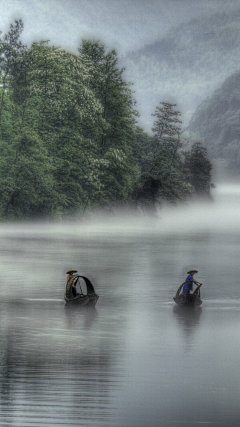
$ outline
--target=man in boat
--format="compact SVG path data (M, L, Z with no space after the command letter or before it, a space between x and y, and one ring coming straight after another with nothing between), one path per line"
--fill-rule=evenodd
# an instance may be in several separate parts
M71 269L65 274L68 274L67 278L67 282L69 281L73 274L77 272L77 270ZM73 280L72 285L72 291L73 297L76 297L77 296L77 292L75 283Z
M194 274L198 273L199 272L195 269L192 269L187 272L188 275L185 282L183 286L182 294L189 294L193 289L193 283L195 283L198 287L198 285L202 285L202 284L193 278Z

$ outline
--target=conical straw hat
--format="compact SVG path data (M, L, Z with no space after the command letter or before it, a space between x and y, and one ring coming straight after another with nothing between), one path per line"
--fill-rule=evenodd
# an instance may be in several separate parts
M191 269L186 273L188 274L193 273L197 273L199 272L195 269Z

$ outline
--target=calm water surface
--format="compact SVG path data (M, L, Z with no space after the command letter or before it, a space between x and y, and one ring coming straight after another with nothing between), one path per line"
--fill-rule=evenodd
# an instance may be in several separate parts
M240 186L228 187L214 190L214 204L166 210L160 213L160 219L146 219L128 218L61 223L8 224L0 226L0 256L1 266L0 309L0 426L34 427L61 426L121 427L196 426L200 424L229 427L238 426L240 418L240 344L239 335L240 313L239 256L240 228ZM79 273L90 278L100 298L95 310L68 310L64 302L66 271L70 268L77 268ZM201 294L204 303L199 309L184 311L177 308L172 299L178 287L184 280L188 269L193 267L199 270L197 277L203 284Z

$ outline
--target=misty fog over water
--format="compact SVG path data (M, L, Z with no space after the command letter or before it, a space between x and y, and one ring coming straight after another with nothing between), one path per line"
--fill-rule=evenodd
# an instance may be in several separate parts
M0 426L66 426L129 427L187 425L205 424L231 427L239 425L240 374L238 369L240 350L238 337L240 304L239 271L240 207L240 185L222 185L213 190L213 203L166 208L159 212L159 218L140 217L102 218L80 222L76 221L59 223L12 223L0 225L0 255L2 270L0 293L0 337L1 341L0 362L1 377L0 390ZM64 301L66 270L76 268L80 274L89 277L100 297L95 310L68 310ZM196 279L203 283L201 290L202 305L199 309L184 311L177 308L172 299L190 267L198 269Z

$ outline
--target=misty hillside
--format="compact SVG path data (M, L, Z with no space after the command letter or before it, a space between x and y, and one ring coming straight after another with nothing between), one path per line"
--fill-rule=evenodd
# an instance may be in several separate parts
M240 168L240 71L230 76L221 86L212 96L203 101L197 109L190 123L190 130L195 133L195 139L200 137L208 148L208 152L211 158L222 158L229 159L232 167Z
M225 13L219 13L206 17L198 18L182 24L174 28L163 38L150 45L146 46L139 51L130 53L122 60L126 68L125 77L134 83L136 103L141 116L141 124L151 128L152 124L152 119L151 115L155 110L156 105L161 101L176 102L182 114L182 118L186 126L197 107L203 100L222 84L225 79L240 68L240 7L233 12Z

